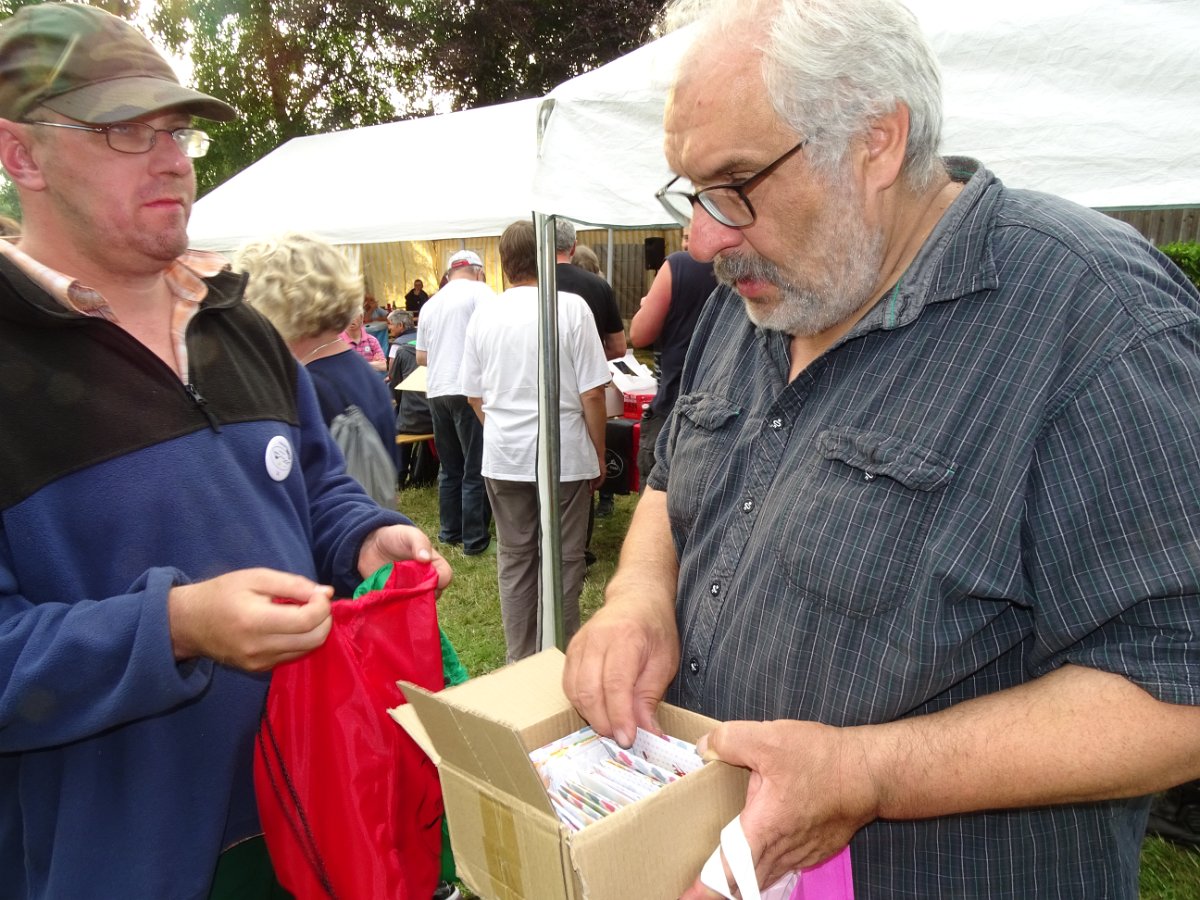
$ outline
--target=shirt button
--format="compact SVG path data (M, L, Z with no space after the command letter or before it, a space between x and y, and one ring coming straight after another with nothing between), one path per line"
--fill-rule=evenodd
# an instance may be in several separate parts
M698 660L694 658L690 658L688 665L689 671L693 674L698 674L700 667Z
M772 430L776 430L780 429L783 425L783 421L781 417L776 417L769 421L769 426Z
M752 498L748 498L742 502L741 506L741 510L745 513L751 512L754 508L754 501Z
M721 588L719 582L713 582L710 586L710 594L715 597L715 596L719 595Z

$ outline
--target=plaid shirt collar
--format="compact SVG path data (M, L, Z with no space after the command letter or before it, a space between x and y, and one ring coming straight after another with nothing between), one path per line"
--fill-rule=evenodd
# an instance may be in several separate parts
M188 357L185 337L187 324L207 295L208 286L203 279L213 277L228 267L228 262L218 254L204 251L188 250L166 267L164 275L168 288L175 299L171 325L176 371L183 380L187 381ZM87 316L99 318L119 324L119 320L106 298L97 291L69 275L58 271L36 260L8 241L0 240L0 254L8 259L66 309Z
M8 241L0 240L0 254L8 259L68 310L113 321L118 320L108 302L100 293L76 279L41 263ZM202 279L211 277L228 267L228 262L218 254L204 251L189 250L167 266L164 275L174 298L198 305L206 297L208 288Z

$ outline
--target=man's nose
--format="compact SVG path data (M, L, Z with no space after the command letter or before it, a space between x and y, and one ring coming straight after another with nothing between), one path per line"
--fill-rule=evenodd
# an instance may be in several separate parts
M693 214L688 241L687 249L691 256L701 262L711 261L720 252L740 244L744 240L740 229L725 225L713 218L700 204L696 202L693 206Z
M155 142L149 152L157 169L184 174L193 167L192 159L187 156L169 131L163 130L157 130L155 136Z

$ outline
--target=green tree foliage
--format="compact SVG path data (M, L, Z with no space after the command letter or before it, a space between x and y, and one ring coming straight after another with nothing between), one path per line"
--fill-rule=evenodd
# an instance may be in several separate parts
M454 108L461 109L542 95L561 82L610 61L646 42L651 24L662 4L660 0L592 0L586 4L559 0L417 0L412 5L413 15L428 24L428 39L416 47L417 58L431 87L450 97Z
M1196 286L1200 288L1200 242L1173 242L1158 248L1171 259Z
M609 61L643 43L661 0L594 0L586 5L552 0L174 0L155 0L148 25L154 40L192 63L191 85L233 104L242 114L236 122L203 124L214 140L208 155L197 167L200 195L293 137L358 127L432 113L435 104L461 109L541 95L560 82ZM93 4L146 25L139 0L94 0ZM0 0L0 20L25 4L39 0Z
M292 137L387 122L396 117L430 111L428 106L407 102L402 91L412 85L412 60L407 48L416 38L413 24L398 5L386 2L315 2L307 0L157 0L150 26L174 50L191 56L195 86L236 106L242 115L236 122L205 124L215 141L198 173L201 194Z
M15 186L0 169L0 215L4 215L20 220L20 206Z
M315 2L311 0L157 0L151 26L170 47L191 56L196 87L235 104L243 114L238 122L211 126L215 145L198 173L202 193L292 137L381 123L431 113L435 98L457 109L540 95L561 81L613 59L643 42L660 0L598 0L586 5L554 0L357 0L350 2Z

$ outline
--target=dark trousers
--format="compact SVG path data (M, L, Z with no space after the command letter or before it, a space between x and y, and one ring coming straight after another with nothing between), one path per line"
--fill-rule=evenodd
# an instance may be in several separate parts
M489 547L491 512L481 472L483 441L483 426L463 395L448 395L429 398L434 438L440 464L438 479L440 524L439 540L449 543L462 542L465 553L478 553Z

